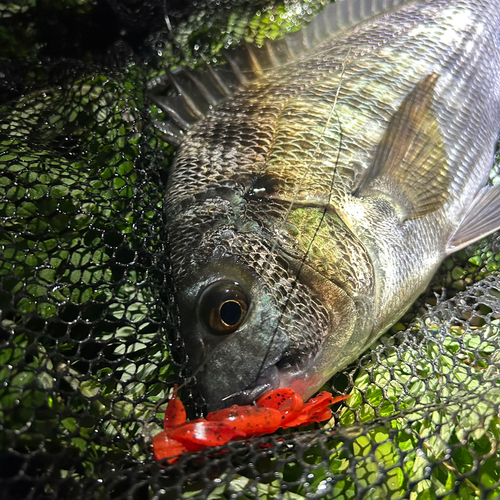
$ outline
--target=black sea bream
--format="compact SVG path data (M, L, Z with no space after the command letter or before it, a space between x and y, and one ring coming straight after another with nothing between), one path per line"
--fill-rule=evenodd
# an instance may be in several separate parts
M187 355L209 409L247 402L276 387L291 387L306 399L334 374L356 358L406 311L418 295L422 293L445 256L500 227L500 188L486 188L500 126L500 0L437 0L400 2L347 0L327 7L300 42L297 35L281 44L281 51L248 49L249 72L229 55L233 75L239 80L230 90L214 67L205 82L192 78L208 105L200 112L199 98L184 94L185 108L199 119L183 134L171 131L186 121L167 99L157 99L175 120L164 128L180 143L165 196L173 273Z

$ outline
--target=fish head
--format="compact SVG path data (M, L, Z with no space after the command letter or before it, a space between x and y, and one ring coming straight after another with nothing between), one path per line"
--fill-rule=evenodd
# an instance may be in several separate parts
M309 264L284 250L283 242L278 242L254 220L241 215L243 200L229 200L215 197L191 206L170 221L172 260L177 301L180 313L182 335L191 370L209 411L237 404L249 404L267 392L282 387L290 387L306 398L313 394L339 366L354 359L351 353L361 314L356 300L350 293Z

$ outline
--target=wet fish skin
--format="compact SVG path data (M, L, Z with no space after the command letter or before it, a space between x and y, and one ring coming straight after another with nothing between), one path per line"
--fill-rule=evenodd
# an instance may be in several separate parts
M210 411L237 401L244 403L277 386L289 386L307 398L333 374L353 360L404 313L426 286L446 254L454 250L453 237L487 179L500 126L500 2L496 0L433 0L413 3L333 37L304 55L243 88L212 110L187 133L176 156L166 196L173 273L186 351ZM244 302L241 324L213 328L212 321L227 301L237 310ZM413 134L402 152L397 149L410 129ZM482 233L496 229L492 222Z

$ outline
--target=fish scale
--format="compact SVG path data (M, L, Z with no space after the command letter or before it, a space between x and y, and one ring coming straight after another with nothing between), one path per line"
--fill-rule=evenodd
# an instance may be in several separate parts
M496 0L436 0L409 2L385 13L392 5L367 0L328 6L302 39L287 45L268 45L266 62L260 63L263 51L248 49L249 64L240 53L228 55L233 76L241 85L211 107L180 139L166 194L173 274L188 357L210 411L236 402L244 404L277 387L291 387L306 399L334 373L348 364L398 319L425 288L444 257L500 227L500 187L484 192L500 127L500 2ZM184 96L187 117L190 104L203 97ZM231 304L236 320L223 314L225 304Z

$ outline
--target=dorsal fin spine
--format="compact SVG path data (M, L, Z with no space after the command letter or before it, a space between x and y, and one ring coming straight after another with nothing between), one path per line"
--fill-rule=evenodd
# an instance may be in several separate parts
M179 96L181 97L190 113L196 118L201 118L204 114L200 108L196 104L189 94L182 86L175 76L174 76L172 72L168 71L168 75L170 80L175 87L177 91Z
M290 59L294 59L295 57L295 55L291 41L293 39L289 36L287 36L286 38L285 36L285 41L287 52L288 55Z
M226 59L230 65L235 75L243 86L248 86L249 84L250 83L241 69L236 59L226 50L223 51L223 52Z
M217 88L221 93L221 94L225 96L230 96L231 92L230 88L226 85L222 79L217 73L213 67L208 63L207 64L207 68L209 72L210 76L212 80L215 84Z
M158 105L162 110L164 112L174 121L174 123L178 125L181 130L189 130L191 127L191 123L184 119L180 114L172 105L169 100L161 99L155 99L153 96L153 99Z
M277 67L279 64L279 62L274 49L274 45L273 43L269 43L265 45L266 50L273 67Z
M173 84L184 104L185 113L180 113L176 107L179 103L172 97L153 95L153 99L171 118L182 129L187 130L190 126L191 118L200 119L206 111L233 93L234 89L249 85L253 75L258 78L265 76L266 72L299 57L327 39L338 34L351 27L403 4L417 2L422 0L339 0L327 5L322 12L316 16L310 24L297 32L286 35L285 40L271 41L266 42L263 51L247 45L246 49L237 49L233 54L227 50L223 50L230 69L222 67L222 72L226 71L227 77L207 63L209 82L208 86L214 91L220 93L221 97L214 95L200 79L188 72L186 74L209 106L204 106L204 101L200 104L207 109L202 109L191 96L188 89L184 87L173 73L169 72L167 77ZM242 68L240 57L242 50L247 54ZM259 58L261 54L267 61L262 62Z
M208 89L191 71L185 70L185 72L190 79L195 85L198 90L209 104L214 107L218 102L216 98Z
M182 130L176 128L169 122L155 120L153 123L158 130L160 130L164 135L165 140L171 144L175 146L179 145L183 134Z
M246 43L245 45L248 52L252 70L256 75L257 77L261 77L265 74L264 73L263 69L256 55L254 50L250 44Z

